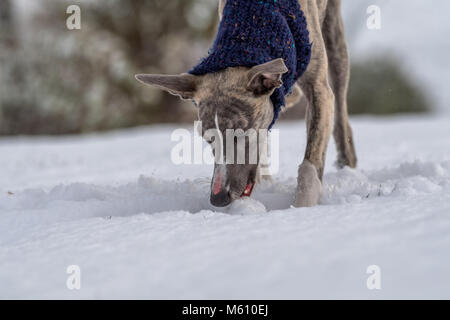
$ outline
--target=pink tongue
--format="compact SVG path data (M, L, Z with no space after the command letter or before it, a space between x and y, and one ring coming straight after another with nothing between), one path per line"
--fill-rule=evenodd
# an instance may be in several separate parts
M222 176L220 172L218 172L214 182L213 189L213 193L214 195L218 195L221 191L222 183Z
M248 183L242 195L243 196L249 197L251 194L253 188L253 184L249 183L249 185Z

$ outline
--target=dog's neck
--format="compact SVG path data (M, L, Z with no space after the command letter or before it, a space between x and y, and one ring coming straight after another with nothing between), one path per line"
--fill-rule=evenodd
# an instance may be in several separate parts
M200 75L217 72L232 67L252 67L281 57L290 71L282 76L283 86L275 91L271 97L274 108L274 118L270 127L275 123L283 106L285 106L285 96L290 93L292 86L305 71L309 63L311 52L311 46L309 40L309 34L305 17L297 0L260 1L252 0L233 0L226 3L223 9L223 17L219 27L218 33L209 55L190 71L191 74Z

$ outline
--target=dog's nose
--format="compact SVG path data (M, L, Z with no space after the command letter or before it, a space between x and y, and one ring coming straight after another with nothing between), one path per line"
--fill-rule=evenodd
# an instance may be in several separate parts
M231 197L228 191L223 191L217 194L211 194L211 196L210 201L213 206L218 207L224 207L230 204L232 201Z

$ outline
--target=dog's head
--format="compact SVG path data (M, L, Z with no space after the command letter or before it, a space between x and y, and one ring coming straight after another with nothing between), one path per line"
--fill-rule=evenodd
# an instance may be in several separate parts
M198 107L199 118L202 122L202 134L205 140L212 145L216 160L211 187L211 204L220 207L225 206L241 196L250 196L256 180L257 170L260 158L259 143L254 143L254 136L260 139L258 133L263 129L268 129L274 117L274 112L270 97L276 88L282 86L281 76L288 71L282 59L277 59L270 62L250 68L241 67L229 68L219 72L198 76L188 74L174 75L157 75L143 74L135 76L138 80L146 84L162 89L183 99L193 100ZM245 149L245 154L240 156L243 145Z

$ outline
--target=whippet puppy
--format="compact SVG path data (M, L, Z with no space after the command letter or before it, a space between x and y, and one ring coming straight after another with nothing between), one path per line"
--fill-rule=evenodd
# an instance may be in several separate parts
M302 95L306 97L308 104L306 121L307 125L307 144L303 162L299 165L298 182L294 203L298 207L307 207L317 205L320 198L327 146L332 132L336 142L338 154L337 165L341 168L345 166L356 167L357 162L352 133L348 118L347 103L347 94L349 79L349 59L341 14L341 0L298 0L306 21L311 45L309 65L286 97L286 106L289 107L297 103ZM136 75L137 79L147 84L163 89L184 99L194 100L198 108L198 112L204 131L215 128L221 131L225 137L225 130L236 128L261 130L270 128L274 118L274 104L270 98L278 88L282 87L282 78L289 70L283 59L277 58L254 66L235 66L201 75L186 74L174 75ZM250 193L257 180L258 164L227 163L216 163L211 186L211 203L216 206L226 206L234 200ZM219 0L219 18L226 17L227 0ZM296 18L294 15L289 23L294 23ZM278 0L287 3L294 0ZM254 0L236 0L250 2ZM234 27L239 27L237 22ZM261 3L265 1L254 1Z

